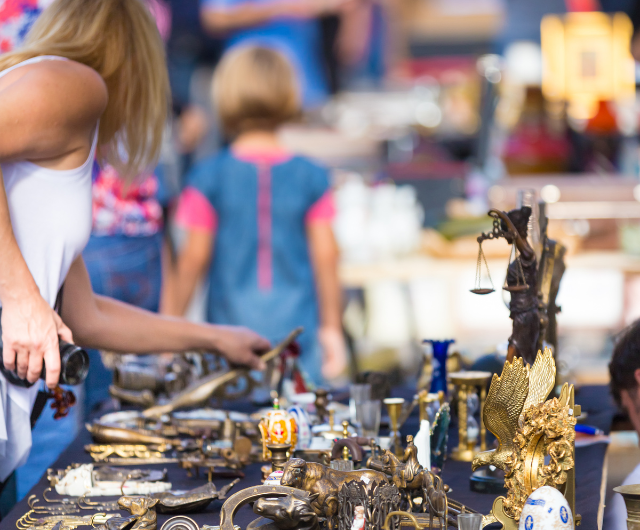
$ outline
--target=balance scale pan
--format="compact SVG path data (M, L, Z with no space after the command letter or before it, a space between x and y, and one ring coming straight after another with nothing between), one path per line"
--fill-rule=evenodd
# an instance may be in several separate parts
M520 292L524 291L528 289L528 285L517 285L515 286L509 286L503 287L503 289L509 292Z
M495 291L495 289L491 288L480 288L476 289L471 289L470 292L474 294L483 295L485 295L491 293Z

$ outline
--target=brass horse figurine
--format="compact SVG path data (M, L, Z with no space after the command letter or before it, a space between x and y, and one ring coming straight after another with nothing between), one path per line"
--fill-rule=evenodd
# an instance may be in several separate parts
M414 500L417 496L422 499L420 511L429 513L429 524L432 528L434 516L438 518L438 527L442 529L442 521L446 530L448 513L448 502L442 478L423 468L417 460L417 448L413 442L413 436L407 436L407 447L401 460L387 449L379 458L370 460L368 464L372 469L383 472L391 476L392 483L401 491L412 512L414 508Z

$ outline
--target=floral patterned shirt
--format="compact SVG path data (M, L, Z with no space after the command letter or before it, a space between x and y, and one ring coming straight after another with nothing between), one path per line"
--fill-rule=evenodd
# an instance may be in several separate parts
M93 202L93 236L125 235L132 237L149 236L157 233L163 228L163 210L158 198L159 181L155 174L142 175L132 183L128 185L122 180L115 169L111 166L107 166L97 171L92 188Z
M5 53L13 50L21 45L26 35L34 22L44 8L51 4L53 0L0 0L0 53Z

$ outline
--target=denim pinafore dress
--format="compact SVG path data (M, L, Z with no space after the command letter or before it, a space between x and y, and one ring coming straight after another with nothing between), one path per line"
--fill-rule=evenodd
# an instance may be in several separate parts
M297 326L304 326L304 332L299 338L301 349L300 366L312 383L322 383L321 366L321 351L317 338L319 319L318 302L306 231L308 214L330 189L329 175L326 169L303 157L296 156L274 161L241 159L228 150L200 163L188 177L187 186L200 192L211 203L217 218L213 255L208 273L209 284L207 310L207 319L210 323L247 326L275 343L283 339Z

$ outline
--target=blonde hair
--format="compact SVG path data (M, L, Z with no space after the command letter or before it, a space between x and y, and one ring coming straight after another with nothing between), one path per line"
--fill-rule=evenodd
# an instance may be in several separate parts
M20 49L0 56L0 71L31 58L44 55L56 55L70 59L88 66L96 71L106 83L109 97L107 107L100 121L99 140L101 161L111 164L124 176L131 179L155 164L159 155L169 101L169 84L163 44L153 18L142 0L55 0L37 19Z
M256 46L242 46L231 50L225 54L216 70L213 86L213 100L224 130L230 137L254 129L272 130L298 116L300 112L300 101L298 85L294 69L284 55L272 49Z

